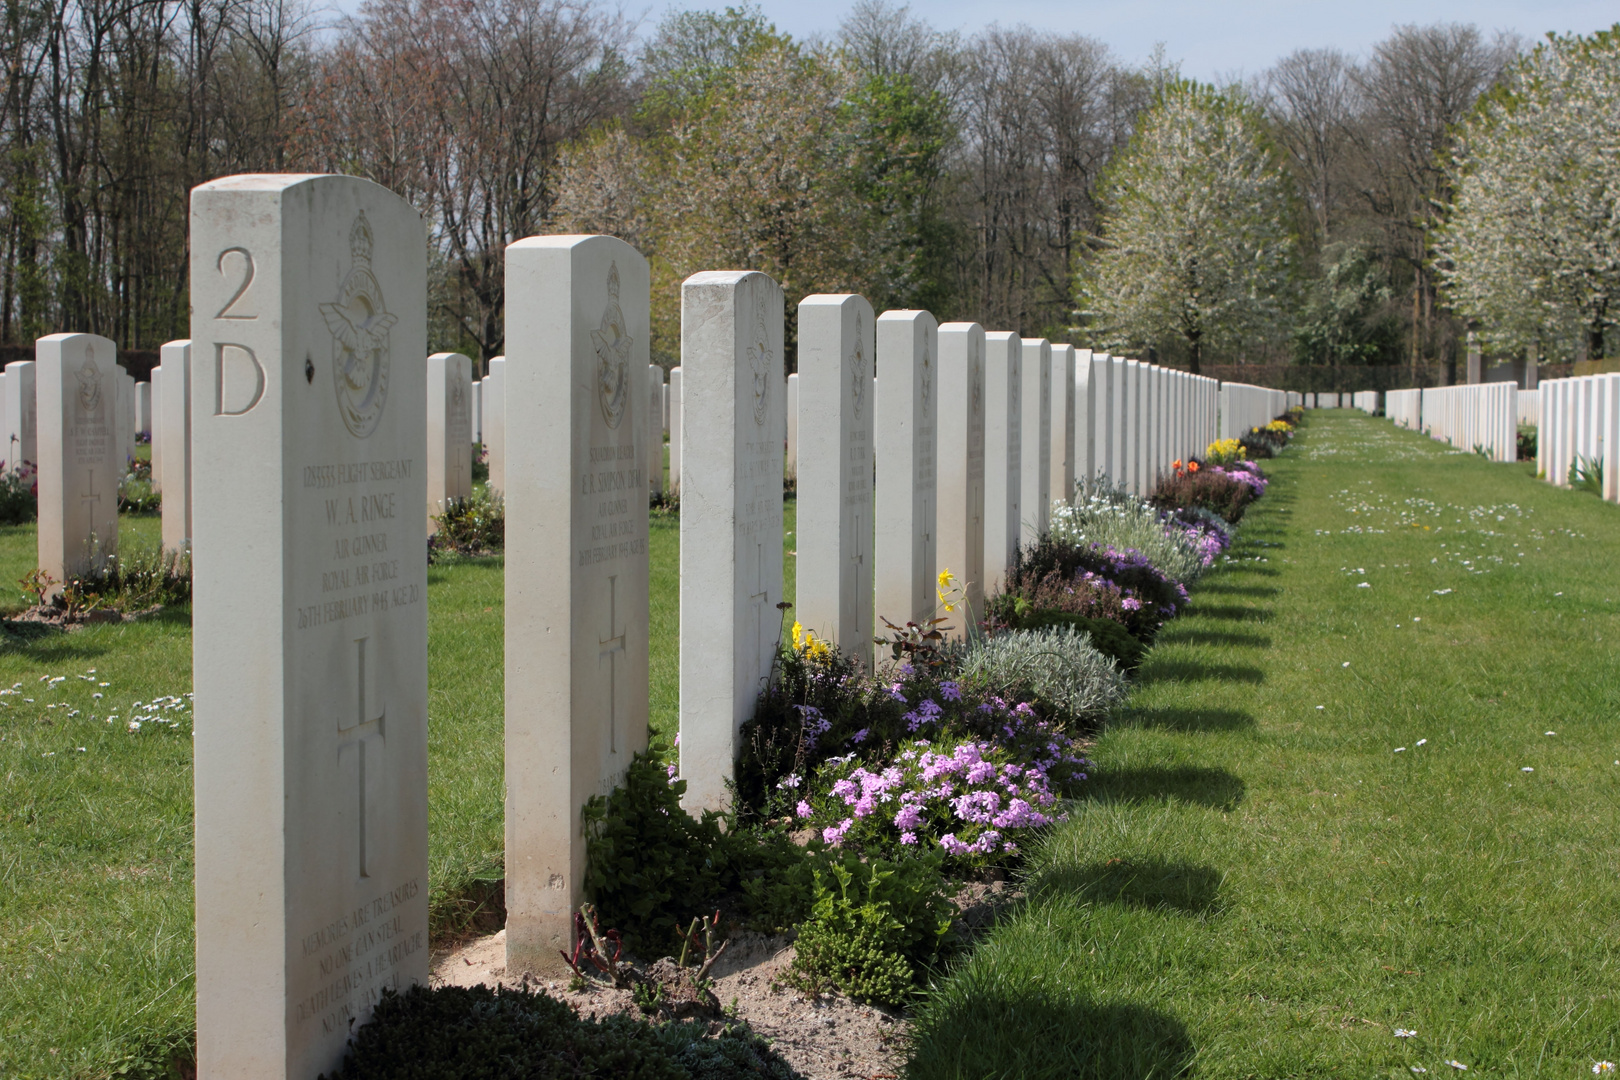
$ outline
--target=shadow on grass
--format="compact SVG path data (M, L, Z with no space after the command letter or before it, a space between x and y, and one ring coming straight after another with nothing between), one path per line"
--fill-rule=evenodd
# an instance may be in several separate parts
M1156 639L1157 644L1203 644L1230 647L1255 648L1269 648L1272 644L1272 639L1266 636L1232 631L1204 630L1173 623L1160 631Z
M1151 909L1169 909L1190 914L1212 913L1220 908L1219 891L1225 876L1213 867L1153 858L1133 859L1113 859L1081 866L1058 866L1041 873L1031 885L1031 897L1063 897L1082 902L1112 903Z
M1199 593L1210 595L1229 595L1261 598L1274 596L1280 594L1282 590L1278 587L1259 585L1251 585L1233 584L1222 581L1214 581L1206 584L1200 583L1197 588Z
M1177 802L1200 805L1224 811L1233 810L1246 794L1246 785L1239 777L1223 769L1195 766L1150 766L1137 768L1103 769L1092 774L1082 789L1082 798L1103 802L1159 803Z
M1116 715L1109 727L1138 727L1180 732L1207 732L1249 730L1257 726L1253 714L1237 710L1204 708L1130 708Z
M1168 1080L1190 1074L1194 1048L1184 1025L1170 1014L1132 1004L1057 1001L1036 986L998 985L979 994L976 984L984 979L959 979L946 994L934 999L917 1019L912 1056L905 1074L912 1080L966 1080L1028 1078L1032 1080Z
M1158 653L1151 653L1139 672L1138 683L1142 685L1164 682L1220 681L1261 684L1266 676L1261 668L1246 665L1207 664L1192 660L1170 658Z
M1243 622L1268 622L1276 617L1270 608L1251 607L1236 605L1206 605L1195 601L1188 611L1189 615Z

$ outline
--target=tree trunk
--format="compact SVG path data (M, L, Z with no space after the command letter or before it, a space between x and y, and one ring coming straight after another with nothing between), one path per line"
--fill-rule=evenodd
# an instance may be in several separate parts
M1587 359L1591 361L1598 361L1605 358L1605 321L1600 317L1588 324L1586 331L1586 347Z

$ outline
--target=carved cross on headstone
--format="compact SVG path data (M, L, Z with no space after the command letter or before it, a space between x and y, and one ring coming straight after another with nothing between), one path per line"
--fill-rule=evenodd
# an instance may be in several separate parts
M470 445L466 443L458 443L452 455L451 473L453 482L450 486L453 491L460 492L464 490L470 491L470 485L463 487L463 478L467 473Z
M858 511L855 515L854 525L855 539L854 550L851 556L851 561L856 564L858 574L864 563L864 555L862 539L863 535L861 515Z
M92 503L96 506L91 512L93 517L99 507L101 494L95 491L94 476L95 469L91 468L88 472L87 492L81 493L80 499L82 504Z
M763 543L756 543L756 563L755 584L757 591L748 597L754 613L754 649L758 660L758 654L764 650L763 635L763 613L769 605L769 595L763 577Z
M922 566L934 566L935 561L933 550L933 539L931 528L925 530L922 535ZM932 520L932 516L930 512L932 501L931 497L925 496L923 502L923 518L925 522ZM939 568L935 567L936 573Z
M610 753L616 753L616 693L617 689L616 664L618 656L626 653L626 636L624 628L614 629L618 622L616 612L616 592L617 574L608 577L610 594L607 633L599 641L599 666L602 659L606 658L609 664L609 719Z
M385 723L386 709L379 704L376 716L370 716L371 704L368 700L368 684L374 684L374 674L368 670L367 646L370 638L355 639L357 663L355 710L353 716L345 717L340 713L337 719L340 760L352 753L356 760L358 869L360 878L368 877L369 789L379 787L382 761L370 761L369 744L385 740Z

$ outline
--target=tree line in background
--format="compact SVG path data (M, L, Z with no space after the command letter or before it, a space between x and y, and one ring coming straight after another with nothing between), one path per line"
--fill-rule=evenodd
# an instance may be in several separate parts
M299 0L10 0L2 27L8 77L0 110L0 341L23 342L56 329L90 330L145 349L187 333L187 191L216 175L256 171L336 171L364 175L408 197L428 218L432 249L430 342L486 358L503 351L505 243L545 231L610 231L646 251L654 269L653 353L664 364L679 354L678 281L701 268L753 268L772 274L790 295L859 290L880 309L905 306L1082 344L1144 351L1165 363L1293 362L1347 365L1452 363L1471 319L1496 349L1550 358L1600 354L1618 307L1607 303L1616 263L1616 50L1613 35L1552 40L1532 51L1461 25L1399 26L1362 60L1331 49L1298 51L1251 81L1214 87L1189 83L1161 56L1131 68L1091 37L995 26L971 38L940 31L886 0L862 0L828 40L792 41L752 7L670 14L646 33L598 0L369 0L356 17L322 27Z

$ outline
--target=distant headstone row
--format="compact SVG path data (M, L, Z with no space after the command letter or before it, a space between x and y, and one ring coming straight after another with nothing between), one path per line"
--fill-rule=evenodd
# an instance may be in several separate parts
M661 482L667 431L670 475L681 496L681 765L692 806L723 805L741 726L770 668L782 621L784 476L797 482L797 619L868 666L876 615L902 622L932 615L938 571L952 569L977 613L1019 544L1046 528L1051 502L1086 477L1109 477L1145 493L1176 458L1198 453L1216 435L1220 407L1269 407L1197 376L912 311L875 312L859 295L816 295L799 302L797 377L785 378L784 291L760 272L699 273L682 284L682 364L668 375L649 363L649 265L630 245L603 235L522 239L506 248L506 348L476 384L467 356L426 353L426 237L421 215L387 189L350 176L229 177L195 189L191 209L191 338L165 354L151 419L156 435L190 420L189 438L164 444L163 484L185 485L168 456L212 463L190 474L194 583L197 1054L200 1077L305 1077L333 1069L382 992L427 979L427 616L422 524L470 491L472 442L481 440L505 514L506 965L515 972L555 970L584 892L583 803L617 785L647 740L650 642L649 498ZM72 334L60 346L67 377L42 360L40 399L84 437L84 463L63 490L118 461L92 415L74 412L72 364L102 353L99 341ZM164 408L171 392L191 397L177 417Z

